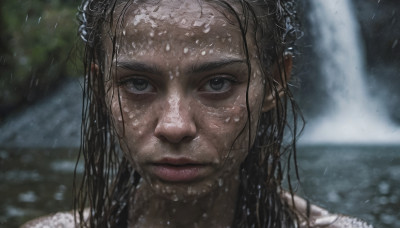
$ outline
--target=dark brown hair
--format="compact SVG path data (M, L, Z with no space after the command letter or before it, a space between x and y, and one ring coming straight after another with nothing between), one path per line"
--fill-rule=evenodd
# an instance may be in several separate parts
M254 37L258 50L258 54L265 82L264 94L268 91L278 95L283 90L284 96L274 96L276 108L260 115L255 143L249 146L249 154L241 165L239 195L237 202L233 226L238 227L295 227L298 219L294 211L282 197L282 189L283 174L287 174L289 192L293 193L290 181L289 169L292 157L296 166L296 143L298 109L289 89L286 85L286 72L279 72L284 78L279 79L271 77L271 68L274 63L278 64L279 71L284 71L284 56L292 53L294 43L299 36L299 28L296 18L294 0L231 0L229 1L203 1L209 4L214 4L227 14L233 15L236 19L241 31L248 69L248 80L250 80L251 67L246 39L248 32L254 32ZM82 118L82 135L80 153L80 160L83 156L85 170L80 184L75 181L75 208L79 215L79 220L83 222L83 211L89 206L90 215L89 220L80 224L81 226L98 227L127 227L129 197L133 194L141 177L135 172L118 147L117 138L105 99L106 92L105 83L105 72L112 69L104 69L104 54L103 42L104 36L110 36L114 46L112 56L115 57L115 46L117 34L114 23L119 23L132 1L104 0L100 1L84 0L80 9L79 18L81 24L79 33L85 43L85 47L83 60L85 73L83 113ZM119 3L124 5L122 13L118 15L113 14L115 8ZM91 69L93 62L98 64L100 73L96 76ZM284 138L286 130L290 131L291 138L284 147ZM246 96L248 120L250 123L250 114L248 96L248 86ZM282 166L283 158L287 158L286 173Z

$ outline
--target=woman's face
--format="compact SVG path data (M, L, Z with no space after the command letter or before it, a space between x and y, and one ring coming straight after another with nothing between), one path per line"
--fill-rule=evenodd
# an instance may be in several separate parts
M108 89L107 98L116 130L120 137L120 143L125 155L136 169L156 193L177 200L204 195L237 180L239 168L248 152L249 128L246 104L246 93L248 82L248 71L241 33L236 18L230 17L224 8L194 1L162 1L156 4L131 5L127 10L122 22L121 28L117 30L116 57L111 59L112 48L111 41L106 41L106 69L111 68L111 80L105 84ZM249 108L251 115L251 140L253 142L263 96L263 81L259 71L255 48L253 42L248 42L252 70L248 92ZM122 11L120 6L115 15ZM227 14L222 15L221 10Z

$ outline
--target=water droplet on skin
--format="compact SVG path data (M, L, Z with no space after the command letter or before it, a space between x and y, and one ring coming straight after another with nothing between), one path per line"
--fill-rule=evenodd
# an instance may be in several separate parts
M171 48L169 43L168 43L165 48L166 51L170 51L170 47Z
M195 43L198 44L199 44L199 40L196 40Z
M230 117L229 117L225 119L225 121L227 124L230 120Z
M210 51L209 49L209 54L212 54L214 52L212 48Z
M239 122L240 118L239 117L235 117L234 120L235 122Z
M185 17L183 20L182 18L181 24L185 25L187 21L186 21Z
M183 51L185 55L186 54L187 54L189 49L186 47L185 47Z
M150 37L154 37L154 31L152 31L149 33Z
M130 114L129 117L131 119L135 116L132 114Z
M122 116L119 116L118 119L118 121L122 122Z
M122 33L125 37L126 34L126 30L123 30Z
M135 42L132 42L132 47L135 48L136 48L136 46Z
M204 33L208 33L210 30L210 25L208 24L207 23L204 27L203 31Z
M127 113L127 112L131 112L130 111L126 106L125 108L124 106L123 111Z
M202 26L204 23L203 21L195 21L193 24L193 26L198 27Z
M202 55L204 56L206 53L206 51L202 51L201 54Z
M171 81L174 77L173 73L171 72L173 71L169 71L169 77Z

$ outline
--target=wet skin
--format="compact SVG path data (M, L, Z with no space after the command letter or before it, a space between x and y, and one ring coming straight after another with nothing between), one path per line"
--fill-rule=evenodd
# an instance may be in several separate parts
M112 47L110 40L105 42L107 56L106 61L106 69L112 68L106 84L108 89L107 99L124 154L144 179L138 190L136 205L144 205L136 214L162 214L159 209L173 206L175 211L181 209L181 224L185 222L185 213L188 223L206 211L211 214L227 210L227 216L223 219L219 218L219 223L231 224L238 185L238 175L239 167L248 153L249 127L246 103L246 91L249 76L242 39L238 24L234 18L220 13L221 7L204 3L200 6L198 1L168 1L167 3L134 5L128 8L121 27L117 29L118 38L116 58L111 59ZM253 141L263 98L263 80L259 73L255 46L248 41L252 68L248 96L251 115L251 141ZM201 201L201 213L183 206L187 204L193 205ZM150 200L157 198L156 206L146 206ZM140 222L143 217L136 216L130 224ZM253 40L249 34L248 39Z

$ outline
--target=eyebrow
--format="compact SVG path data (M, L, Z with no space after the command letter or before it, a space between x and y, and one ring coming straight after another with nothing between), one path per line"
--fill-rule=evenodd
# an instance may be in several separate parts
M212 71L217 69L221 68L234 64L240 63L244 63L246 62L242 59L239 59L236 58L232 59L222 59L220 60L207 62L196 65L194 65L190 71L190 73L200 73Z
M242 59L236 58L231 58L233 59L226 58L228 59L222 59L214 61L211 61L193 65L188 71L187 73L191 74L195 74L212 71L215 70L235 64L239 63L243 63L247 62ZM163 73L157 65L139 62L133 60L131 61L120 61L117 63L117 67L119 67L130 70L138 72L142 72L152 74L157 74L159 75Z
M135 61L130 61L128 62L124 61L120 61L117 63L117 67L119 67L133 71L139 72L143 72L151 74L161 74L161 70L155 65L151 64L143 63Z

